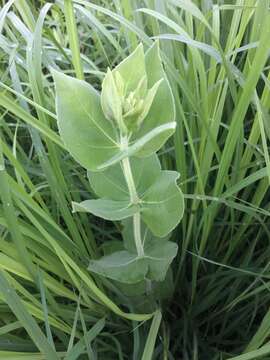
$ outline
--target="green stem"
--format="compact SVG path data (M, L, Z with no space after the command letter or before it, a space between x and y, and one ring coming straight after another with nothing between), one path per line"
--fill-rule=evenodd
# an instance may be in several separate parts
M135 204L138 203L139 199L138 195L137 194L136 187L134 181L133 176L130 165L129 158L127 157L122 160L123 170L126 181L128 187L130 198L131 203Z
M122 160L123 171L128 188L130 197L130 202L133 204L138 204L139 200L138 194L137 193L131 168L129 158L127 157ZM141 218L140 211L139 211L133 215L133 226L134 238L138 256L144 256L144 250L141 235ZM126 137L124 137L121 142L122 144L123 149L124 148L128 146L128 141Z
M133 215L133 221L134 237L138 256L144 256L144 250L142 241L141 236L141 219L140 212L138 212Z

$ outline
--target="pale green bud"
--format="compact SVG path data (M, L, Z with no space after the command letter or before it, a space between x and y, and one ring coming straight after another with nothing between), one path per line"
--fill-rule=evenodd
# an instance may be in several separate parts
M144 101L139 99L133 103L132 107L130 107L129 111L125 112L123 115L124 118L131 117L129 116L139 115L143 109L143 107Z
M156 94L159 86L164 79L161 79L155 83L152 88L147 91L144 98L140 98L136 97L136 91L129 94L125 101L124 106L124 110L123 117L126 128L130 131L133 131L138 129L145 118L148 114Z
M118 72L120 71L115 71L114 76L116 86L119 96L124 97L125 90L125 86L124 81L120 73Z
M135 89L126 94L126 87L121 74L117 71L112 72L109 68L102 83L101 102L102 109L107 119L114 122L117 126L122 134L126 134L129 132L136 131L140 126L143 121L148 114L162 79L156 82L151 89L147 90L147 80L146 76L143 76L138 83Z
M144 101L143 102L142 110L139 116L137 121L137 125L140 126L143 121L148 114L154 99L156 95L158 89L163 79L161 79L155 83L152 88L148 90L147 94Z
M134 91L135 97L138 98L144 98L147 92L147 79L146 74L139 82L137 87Z
M101 106L104 114L107 119L116 123L122 132L126 134L126 128L124 123L122 119L122 101L121 96L118 91L117 85L122 86L118 78L118 84L116 84L113 74L109 68L103 80L102 86L101 97Z

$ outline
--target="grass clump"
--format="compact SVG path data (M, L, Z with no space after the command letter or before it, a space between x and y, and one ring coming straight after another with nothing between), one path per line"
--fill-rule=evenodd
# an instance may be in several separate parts
M0 197L0 358L7 359L200 359L213 360L228 359L241 360L270 358L269 335L269 254L269 190L270 172L269 149L269 118L270 96L269 81L270 17L268 0L204 1L177 0L161 1L101 1L67 0L48 3L41 1L3 1L0 11L0 88ZM54 83L51 70L85 81L99 91L108 68L113 69L142 43L145 52L158 40L162 62L174 97L176 129L173 135L157 152L163 170L180 172L178 184L185 197L185 210L181 222L172 233L170 242L178 245L178 252L163 283L151 291L136 285L124 286L87 269L90 261L96 263L102 256L118 250L123 226L115 219L109 221L82 212L72 213L71 204L97 198L84 170L71 156L58 132Z

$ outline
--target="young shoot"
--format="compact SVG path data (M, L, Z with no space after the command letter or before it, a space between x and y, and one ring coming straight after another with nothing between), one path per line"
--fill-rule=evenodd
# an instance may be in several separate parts
M148 281L163 281L170 265L177 252L177 245L169 240L170 234L182 218L184 209L183 195L177 184L178 172L161 170L161 166L156 153L173 133L175 129L175 110L173 96L161 62L158 44L156 43L145 53L141 43L131 54L112 70L108 69L103 79L101 95L87 82L70 77L59 72L53 71L56 88L56 105L59 131L68 151L88 172L89 181L98 198L86 200L80 203L73 202L73 211L87 212L111 221L122 221L122 240L117 249L97 260L91 260L89 266L90 271L122 283L133 284Z

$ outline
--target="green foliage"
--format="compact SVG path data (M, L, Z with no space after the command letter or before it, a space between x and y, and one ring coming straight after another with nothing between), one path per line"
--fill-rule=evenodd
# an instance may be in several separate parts
M112 124L106 120L101 108L100 97L96 90L89 84L71 77L59 72L53 71L56 88L56 107L59 131L66 147L78 162L87 169L91 169L96 170L99 165L106 161L108 157L116 154L120 152Z
M2 1L0 9L0 314L0 359L142 359L243 360L270 359L269 336L269 259L270 255L269 210L269 113L270 109L269 66L269 0L203 1L193 0L143 1L116 0L112 1L61 0L49 3L31 0ZM95 216L95 211L105 211L99 204L120 207L120 217L115 210L116 220L107 221ZM122 254L130 259L136 283L118 282L119 276L130 278L130 272L114 270L125 263ZM154 199L130 205L130 189L142 200L153 191ZM91 212L72 212L72 203L81 206L90 202ZM128 188L123 171L128 169L127 158L135 187ZM142 242L134 242L134 224L139 228ZM129 216L124 219L122 213L123 204L127 204ZM184 198L185 208L181 222L177 225ZM121 144L119 128L129 141ZM168 219L161 215L167 209L173 210ZM103 262L105 256L117 262ZM164 194L178 194L172 199ZM112 218L111 208L106 213Z
M106 199L100 199L96 200L86 200L80 203L73 202L73 212L79 211L88 212L108 220L121 220L131 216L137 212L138 212L139 206L131 204L128 200L124 201L117 201Z
M161 237L168 235L168 233L174 229L183 215L184 209L184 203L183 196L176 183L176 182L179 177L179 173L171 171L161 171L159 175L155 180L148 190L146 190L142 198L142 218L152 231L154 235Z
M119 163L103 171L95 172L88 171L88 177L92 188L99 197L110 197L114 200L129 199L129 190L120 163ZM153 155L148 157L143 158L131 157L130 162L131 168L133 172L133 179L138 193L143 195L146 190L153 184L156 178L160 174L161 168L157 155Z
M134 174L134 182L139 200L136 206L140 208L142 219L156 236L163 237L173 230L183 216L184 206L183 196L176 182L179 177L178 173L170 171L162 171L157 156L153 155L145 158L138 158L132 157L130 160L132 174ZM103 198L110 198L114 200L113 206L117 206L117 202L119 202L119 208L131 212L135 207L128 203L129 191L120 163L100 172L88 172L89 181L93 189L97 195ZM123 217L115 218L114 214L102 217L111 220L119 220L127 217L124 211L122 211ZM91 204L100 204L100 200L91 200ZM88 211L98 215L89 205ZM76 209L79 210L79 205L76 205Z
M119 164L108 164L106 171L88 173L91 186L102 199L86 200L80 203L73 202L73 211L88 212L108 220L123 220L133 215L134 240L137 250L137 256L126 251L116 252L97 261L91 261L88 270L123 283L136 283L146 279L160 281L165 279L167 269L177 252L177 245L170 243L159 245L157 241L152 248L146 249L141 235L141 218L155 236L162 237L168 235L178 224L183 215L184 207L183 195L176 182L179 177L177 172L161 170L158 158L154 155L140 159L129 159L130 155L137 155L130 150L133 139L137 140L137 132L147 137L146 129L151 131L164 124L164 120L174 120L174 104L171 91L162 67L157 44L153 45L145 56L141 44L111 72L109 68L102 83L102 89L100 97L93 88L84 82L53 71L56 87L56 105L60 134L72 155L89 170L98 170L98 164L103 161L108 161L113 153L112 142L119 151L126 150L127 154ZM163 132L156 134L150 142L144 142L139 149L141 157L158 149L164 140ZM152 82L156 81L148 91L147 88ZM151 69L148 62L151 61ZM162 105L163 111L159 111ZM106 123L105 117L110 123Z
M139 256L136 254L124 250L115 252L98 260L93 260L90 262L89 269L90 270L104 276L120 282L131 284L135 284L144 280L145 279L158 281L162 281L165 279L166 273L170 264L177 253L177 245L169 241L161 242L157 241L145 247L145 252L144 256Z

